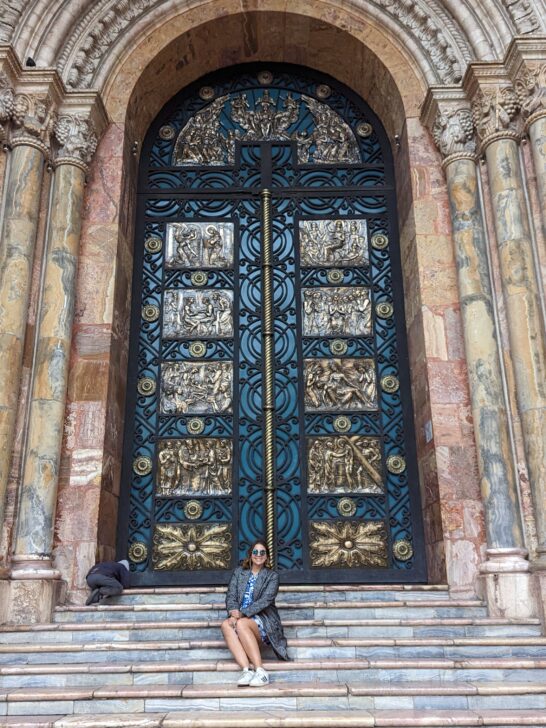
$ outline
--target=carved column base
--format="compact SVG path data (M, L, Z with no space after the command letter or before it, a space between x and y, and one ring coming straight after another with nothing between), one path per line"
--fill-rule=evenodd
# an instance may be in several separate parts
M546 571L546 547L539 545L537 551L536 556L534 560L530 563L531 571L535 572Z
M538 599L540 611L539 617L541 618L542 622L543 629L543 633L546 633L546 571L540 571L535 574L538 595Z
M55 580L60 579L61 574L58 570L54 568L50 558L45 558L29 555L14 555L12 559L11 580L33 580L31 579Z
M18 579L2 583L9 584L6 597L2 602L6 604L5 613L2 617L3 621L9 624L34 624L51 622L54 608L62 599L65 586L65 582L58 579L44 579L34 578L32 579Z
M506 548L502 549L487 549L488 560L479 567L485 584L486 599L490 616L496 618L506 618L517 619L536 618L540 616L540 610L537 580L530 570L530 565L526 558L527 550L519 548Z

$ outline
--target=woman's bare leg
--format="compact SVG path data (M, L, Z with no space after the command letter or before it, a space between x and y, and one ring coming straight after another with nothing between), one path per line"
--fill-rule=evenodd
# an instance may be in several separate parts
M227 619L222 622L221 628L224 638L227 645L238 665L243 669L249 667L249 660L246 652L240 641L237 633L230 623L228 619Z
M261 639L259 629L256 623L251 618L242 618L237 621L237 633L241 644L246 654L256 669L262 666L262 660L260 650Z

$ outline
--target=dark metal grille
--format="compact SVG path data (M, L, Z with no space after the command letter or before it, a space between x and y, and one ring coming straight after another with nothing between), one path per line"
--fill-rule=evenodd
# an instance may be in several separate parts
M271 189L274 349L275 559L285 582L424 581L425 573L404 324L403 305L391 153L381 124L365 104L331 80L300 68L270 65L235 68L211 77L177 96L161 113L147 135L142 154L138 204L128 398L119 551L130 555L138 584L222 583L254 538L265 537L263 309L265 305L262 272L263 239L260 192ZM232 260L228 242L233 235Z

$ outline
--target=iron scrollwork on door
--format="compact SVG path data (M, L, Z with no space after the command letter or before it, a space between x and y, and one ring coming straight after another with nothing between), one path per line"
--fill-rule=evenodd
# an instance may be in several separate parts
M267 538L284 581L420 581L424 572L408 374L399 362L406 360L392 168L387 141L378 121L364 104L345 90L303 69L279 66L228 70L181 94L162 111L146 138L141 165L137 227L134 302L124 475L124 520L120 532L120 552L129 552L137 584L179 583L184 572L200 583L222 583L254 538Z

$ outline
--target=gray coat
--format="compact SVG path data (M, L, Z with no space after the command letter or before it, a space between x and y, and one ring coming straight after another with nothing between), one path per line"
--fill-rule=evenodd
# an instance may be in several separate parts
M255 584L252 603L244 609L240 608L251 571L238 566L234 572L229 583L226 598L226 606L228 613L234 610L240 610L245 617L260 616L273 650L279 659L288 660L287 645L279 615L275 603L275 598L277 594L279 585L279 578L277 572L263 567L259 573Z

